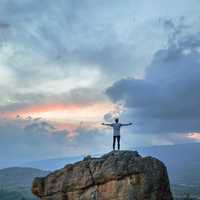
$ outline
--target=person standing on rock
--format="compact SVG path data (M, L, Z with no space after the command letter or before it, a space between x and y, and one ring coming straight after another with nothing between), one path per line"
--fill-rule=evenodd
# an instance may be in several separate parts
M113 150L115 150L115 145L117 139L118 146L118 150L120 150L120 128L123 126L129 126L133 124L131 123L124 124L120 123L119 124L119 120L117 117L115 120L115 123L108 124L106 123L102 123L102 125L104 125L109 126L113 128Z

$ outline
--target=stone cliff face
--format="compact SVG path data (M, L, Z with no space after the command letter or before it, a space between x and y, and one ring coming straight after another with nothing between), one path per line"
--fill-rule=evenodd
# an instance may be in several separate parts
M172 200L167 172L166 168L162 162L152 157L141 157L137 152L129 151L118 151L116 152L111 152L99 158L95 158L87 157L82 161L73 164L67 165L62 169L54 172L43 178L35 178L32 188L32 193L44 200Z

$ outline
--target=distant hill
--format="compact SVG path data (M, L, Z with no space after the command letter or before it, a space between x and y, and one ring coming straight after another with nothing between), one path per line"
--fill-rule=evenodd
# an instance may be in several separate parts
M0 199L3 200L15 200L20 199L20 200L24 199L29 200L36 199L32 194L30 189L32 184L33 178L47 175L50 172L46 171L43 171L38 169L28 168L22 167L24 168L18 167L14 167L10 168L0 169Z

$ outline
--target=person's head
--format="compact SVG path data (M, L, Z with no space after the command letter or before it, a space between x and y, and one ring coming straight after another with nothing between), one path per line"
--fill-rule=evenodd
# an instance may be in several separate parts
M117 119L116 117L115 122L118 123L119 121L118 117Z

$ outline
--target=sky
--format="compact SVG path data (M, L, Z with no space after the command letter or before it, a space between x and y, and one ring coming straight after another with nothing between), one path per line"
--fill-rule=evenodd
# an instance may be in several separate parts
M10 166L32 161L50 158L104 153L111 150L112 136L112 130L101 126L102 122L112 122L114 118L119 117L122 122L133 122L133 126L124 128L122 132L122 149L132 149L142 146L173 144L192 142L200 142L200 95L199 91L200 81L200 17L199 13L200 7L200 0L171 0L167 1L161 0L109 0L57 0L0 0L0 142L0 167Z

